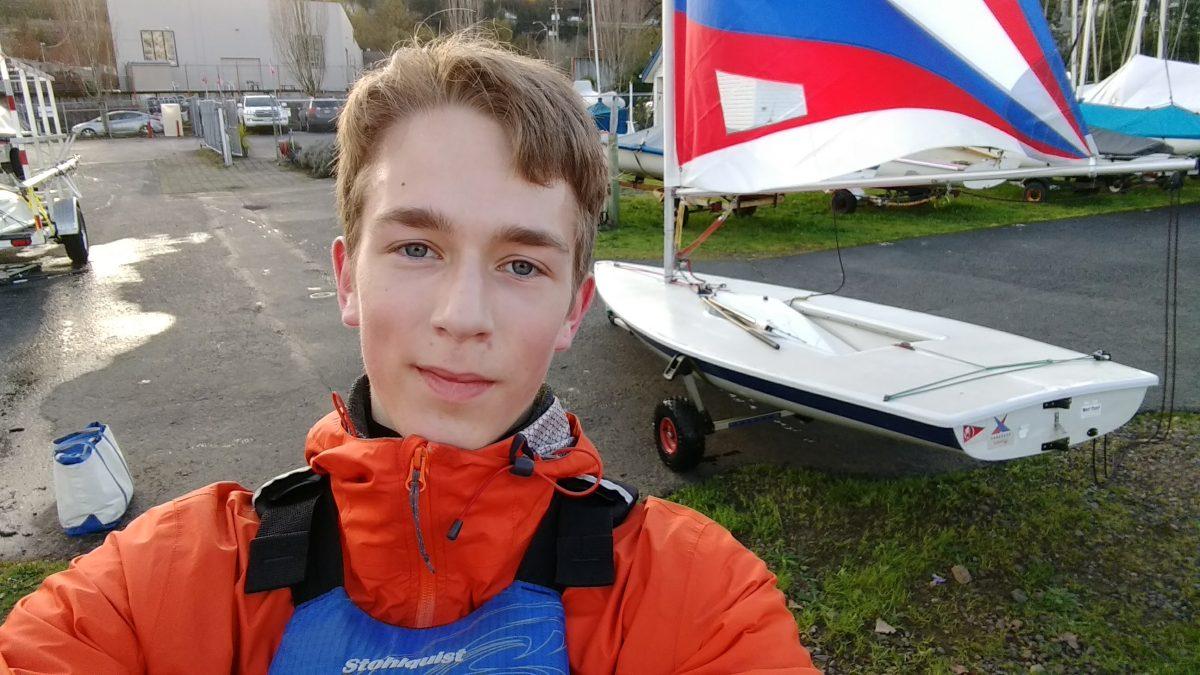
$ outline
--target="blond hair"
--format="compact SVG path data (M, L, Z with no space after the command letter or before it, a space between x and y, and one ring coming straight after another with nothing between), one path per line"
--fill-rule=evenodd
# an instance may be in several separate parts
M421 45L398 47L384 65L365 74L353 87L338 120L337 207L346 234L348 252L353 255L359 238L367 184L365 177L382 136L391 126L418 113L446 105L463 106L483 114L499 123L509 136L516 171L525 181L544 186L561 179L572 191L578 204L574 257L574 282L577 288L590 271L597 223L606 197L607 165L594 125L581 99L564 75L546 63L505 50L495 42L475 34L459 33Z

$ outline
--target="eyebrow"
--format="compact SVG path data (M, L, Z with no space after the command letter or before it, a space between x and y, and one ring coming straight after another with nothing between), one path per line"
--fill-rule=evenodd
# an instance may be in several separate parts
M453 229L451 221L446 215L437 210L423 207L394 207L385 211L375 219L380 223L392 223L418 229L446 233ZM492 240L526 246L556 249L565 253L570 252L567 243L553 233L514 224L504 225L494 236Z

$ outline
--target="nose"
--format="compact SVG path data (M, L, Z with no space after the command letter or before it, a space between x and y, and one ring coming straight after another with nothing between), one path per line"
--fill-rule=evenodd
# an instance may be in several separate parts
M493 326L485 285L485 275L476 264L459 264L454 266L441 289L432 318L433 326L439 333L460 341L490 337Z

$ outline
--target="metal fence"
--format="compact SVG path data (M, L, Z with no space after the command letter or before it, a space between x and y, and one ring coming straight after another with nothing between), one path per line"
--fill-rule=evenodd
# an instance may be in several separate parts
M244 153L239 135L237 107L235 102L231 101L202 100L194 98L189 100L189 107L195 135L200 138L203 146L215 151L222 156L225 166L231 166L233 156L243 157Z

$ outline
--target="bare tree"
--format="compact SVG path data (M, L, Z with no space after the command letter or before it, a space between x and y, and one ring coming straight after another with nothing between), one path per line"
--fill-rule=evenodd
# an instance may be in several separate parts
M651 28L645 22L659 5L651 0L595 0L596 15L592 20L591 30L598 31L598 38L601 68L605 72L597 75L597 80L607 77L606 81L596 83L597 89L614 89L626 83L630 75L629 71L644 55L633 53L645 32Z
M301 89L310 96L315 96L321 89L326 69L325 54L325 39L327 16L323 4L308 0L271 0L271 30L276 49L286 67L292 73Z
M106 5L103 0L54 0L53 13L63 30L64 37L58 50L62 61L83 66L86 70L81 76L82 85L89 96L101 97L107 80L106 75L114 60Z

